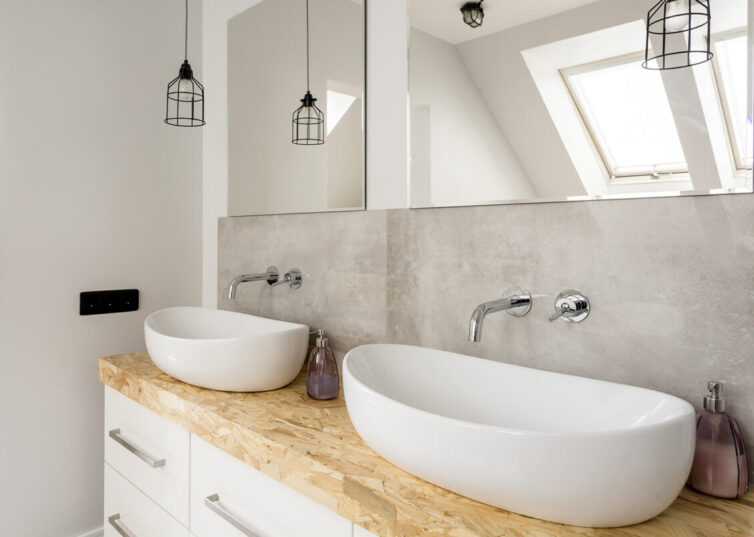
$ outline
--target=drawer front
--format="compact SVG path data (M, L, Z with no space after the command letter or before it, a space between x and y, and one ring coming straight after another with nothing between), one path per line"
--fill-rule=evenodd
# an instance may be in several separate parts
M348 520L198 438L191 435L191 531L197 537L352 537L352 523Z
M104 464L105 486L104 537L188 537L188 530L106 463Z
M105 403L105 461L185 526L188 527L189 507L189 469L190 435L187 431L163 418L114 390L106 386Z

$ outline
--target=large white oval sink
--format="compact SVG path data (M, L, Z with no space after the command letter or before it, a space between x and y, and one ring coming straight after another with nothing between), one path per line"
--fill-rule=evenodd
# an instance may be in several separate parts
M489 505L541 519L573 525L595 527L617 527L642 522L662 512L680 494L689 473L695 446L695 414L691 405L676 397L645 389L532 369L441 351L401 345L365 345L348 352L342 369L347 410L357 431L368 445L393 464L434 484Z
M222 391L249 392L273 390L285 386L297 376L305 360L308 342L308 326L227 311L196 307L174 307L157 311L147 317L144 324L147 349L152 360L161 370L179 380L198 386Z

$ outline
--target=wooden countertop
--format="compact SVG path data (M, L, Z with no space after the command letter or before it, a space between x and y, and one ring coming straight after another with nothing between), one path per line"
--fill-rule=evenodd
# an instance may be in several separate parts
M332 401L315 401L307 398L303 374L282 390L252 394L218 392L187 385L161 372L152 362L145 351L99 359L98 369L100 381L217 447L365 528L383 537L426 535L538 537L570 536L607 537L754 537L754 491L739 501L718 500L686 489L671 507L657 517L643 524L615 529L593 529L567 526L534 519L485 505L432 485L399 469L376 454L359 437L349 419L342 396Z

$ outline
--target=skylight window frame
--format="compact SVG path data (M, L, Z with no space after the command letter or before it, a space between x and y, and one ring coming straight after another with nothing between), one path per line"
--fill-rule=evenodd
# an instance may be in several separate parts
M741 37L746 37L748 34L748 28L744 26L715 33L710 36L710 47L714 54L712 61L712 73L715 84L718 102L721 110L727 136L727 144L729 148L734 169L740 174L745 174L752 168L752 164L747 164L745 156L740 154L738 146L734 122L727 96L726 88L719 59L721 57L719 47L716 45L721 41ZM746 145L751 140L744 140L742 145Z
M665 168L659 171L655 169L648 169L635 172L624 172L618 173L612 166L596 132L580 98L570 79L571 75L581 74L635 62L640 64L644 59L644 51L638 51L630 53L606 58L591 62L571 66L559 69L559 73L566 87L571 101L577 111L582 124L588 135L589 142L597 155L606 177L607 184L647 183L671 182L689 179L689 170L687 162L675 168Z

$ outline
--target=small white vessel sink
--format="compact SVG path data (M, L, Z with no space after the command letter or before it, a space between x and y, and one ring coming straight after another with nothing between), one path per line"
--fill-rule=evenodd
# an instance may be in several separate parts
M695 443L695 413L691 405L676 397L645 389L538 370L441 351L401 345L365 345L348 352L342 369L347 410L358 433L377 453L404 470L444 488L495 507L554 522L591 527L615 527L640 523L664 511L680 493L690 472Z
M209 389L238 392L252 392L278 389L290 383L298 374L307 355L308 326L227 311L196 307L173 307L154 312L147 317L144 324L147 349L153 362L164 372L184 382Z

